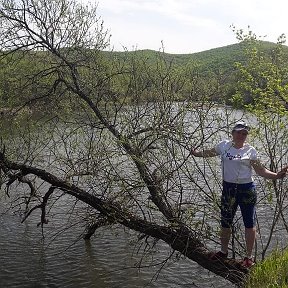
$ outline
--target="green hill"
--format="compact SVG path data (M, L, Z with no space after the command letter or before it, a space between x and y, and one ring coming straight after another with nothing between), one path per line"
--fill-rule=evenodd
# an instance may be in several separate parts
M145 61L151 61L152 64L156 59L157 55L162 54L162 58L163 56L166 61L171 61L177 66L183 66L189 63L193 63L196 64L202 68L201 71L217 71L228 72L232 70L235 62L244 62L246 58L245 54L245 50L247 43L241 41L240 43L229 45L191 54L172 54L151 50L140 50L132 51L116 52L112 52L112 56L123 60L126 58L136 57ZM276 48L278 44L274 43L265 41L258 41L257 43L260 50L265 53L270 54L272 50ZM288 46L283 46L284 48L285 54L287 54L287 62L288 60Z
M244 62L248 59L245 51L249 44L257 44L257 49L265 52L260 55L268 55L271 62L272 51L279 46L275 43L260 41L254 43L245 41L239 43L190 54L172 54L151 50L142 50L118 52L114 51L104 51L82 50L76 47L71 48L62 48L62 53L78 65L82 60L82 51L84 63L88 63L89 74L84 64L79 70L92 91L97 91L101 88L103 99L111 95L120 95L128 101L154 101L159 99L163 93L162 88L173 95L174 99L183 100L189 97L197 101L200 96L215 102L228 102L235 93L235 84L238 80L235 62ZM54 109L53 103L57 103L57 95L49 95L49 97L39 97L40 101L35 101L35 95L44 94L48 86L52 85L56 75L42 72L51 65L55 66L53 55L42 51L23 51L12 53L1 52L5 57L0 57L0 106L5 108L18 107L24 101L35 110ZM283 53L285 57L281 57L281 66L288 66L288 46L283 46ZM37 81L32 80L26 85L24 91L19 83L27 83L28 75L35 75L31 79L37 79ZM51 101L50 96L56 101ZM165 74L169 71L169 77ZM246 100L250 97L246 95Z

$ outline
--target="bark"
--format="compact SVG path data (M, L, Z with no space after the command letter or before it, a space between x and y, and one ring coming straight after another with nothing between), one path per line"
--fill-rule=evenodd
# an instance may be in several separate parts
M84 240L90 240L90 239L96 231L98 228L111 224L115 223L108 220L107 217L100 216L95 223L94 223L87 225L85 233L83 237Z

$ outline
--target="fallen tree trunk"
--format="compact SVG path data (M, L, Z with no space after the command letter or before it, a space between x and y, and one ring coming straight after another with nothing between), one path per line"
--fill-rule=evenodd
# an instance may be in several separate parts
M211 253L199 239L199 233L175 221L175 225L166 226L162 225L142 219L123 209L119 203L115 203L95 196L80 188L73 184L69 183L42 169L10 161L5 157L3 153L0 153L0 164L1 172L10 178L9 185L18 178L21 179L26 175L31 174L38 177L51 185L50 189L44 195L42 204L33 207L26 215L25 220L31 213L31 212L38 208L42 210L41 221L42 225L47 223L45 216L45 209L48 199L56 188L72 196L94 208L102 214L109 222L118 223L128 228L154 238L160 239L165 242L173 249L178 251L186 257L197 263L204 268L224 278L234 284L241 286L244 282L249 272L249 270L244 267L238 262L234 260L212 261L210 259Z

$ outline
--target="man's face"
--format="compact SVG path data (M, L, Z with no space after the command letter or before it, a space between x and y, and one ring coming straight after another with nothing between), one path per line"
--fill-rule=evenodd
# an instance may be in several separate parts
M233 141L238 142L245 142L246 138L247 138L248 132L245 130L240 130L238 131L233 131L232 135L233 137Z

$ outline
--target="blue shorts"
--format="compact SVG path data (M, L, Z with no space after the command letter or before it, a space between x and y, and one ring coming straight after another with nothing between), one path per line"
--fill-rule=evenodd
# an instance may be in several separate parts
M227 228L231 228L235 214L239 205L240 208L245 228L251 228L255 227L256 223L256 205L257 199L256 190L254 182L242 184L231 183L223 181L223 188L221 200L221 223L222 227Z

